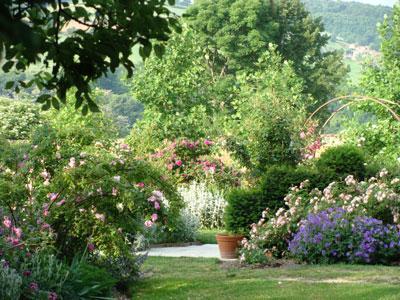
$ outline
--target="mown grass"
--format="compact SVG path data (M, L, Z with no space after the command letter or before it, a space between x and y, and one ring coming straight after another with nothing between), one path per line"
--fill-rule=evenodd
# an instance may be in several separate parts
M133 299L301 299L388 299L400 299L400 271L399 267L374 266L342 265L289 265L277 268L253 269L248 268L228 267L221 265L217 259L184 258L150 257L144 265L145 277L134 286Z

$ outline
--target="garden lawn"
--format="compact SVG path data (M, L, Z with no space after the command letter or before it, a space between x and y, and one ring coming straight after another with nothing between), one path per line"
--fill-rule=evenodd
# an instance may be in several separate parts
M290 265L278 268L254 269L222 266L217 259L149 257L144 266L144 278L135 285L133 293L133 299L259 299L355 299L400 299L400 267L346 265Z

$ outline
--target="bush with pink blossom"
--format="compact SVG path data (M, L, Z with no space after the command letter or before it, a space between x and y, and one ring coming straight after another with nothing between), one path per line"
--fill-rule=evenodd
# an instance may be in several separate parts
M70 262L80 253L88 251L91 264L107 267L115 279L123 285L137 278L140 264L144 261L142 257L136 254L135 239L147 227L158 226L167 231L173 231L182 205L182 200L175 187L164 174L158 171L147 162L135 158L127 144L102 140L90 142L79 142L64 138L53 127L42 127L33 139L35 144L9 149L5 159L0 160L0 204L4 217L4 226L11 226L10 236L4 241L18 248L21 234L28 239L23 242L30 250L53 249L56 254ZM17 252L13 251L9 260L17 259ZM33 247L29 246L31 240L35 242Z
M236 170L231 166L227 166L222 160L219 152L220 148L217 142L206 139L190 140L183 138L171 142L167 141L161 149L149 156L149 160L153 163L161 167L173 177L177 183L187 183L192 181L205 182L223 187L240 185L240 172Z
M302 221L309 213L317 213L324 210L337 207L343 209L349 214L356 216L367 216L381 220L386 224L400 224L400 178L391 178L386 170L382 170L377 177L373 177L366 181L358 181L351 175L347 177L343 183L332 182L323 191L316 189L310 190L308 187L308 181L303 182L300 186L292 188L285 198L285 206L274 213L267 210L262 213L262 217L258 223L252 224L249 239L244 239L241 254L242 261L254 262L256 257L262 262L265 262L269 256L281 257L287 254L288 246L288 242L297 231Z

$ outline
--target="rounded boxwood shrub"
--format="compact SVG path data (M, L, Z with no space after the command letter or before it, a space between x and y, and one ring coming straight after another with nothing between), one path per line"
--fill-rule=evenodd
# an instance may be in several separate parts
M340 145L342 146L333 147L326 150L316 162L316 166L320 172L328 170L335 173L337 178L343 178L349 175L353 175L360 179L364 179L366 174L365 159L363 153L360 149L354 146L348 145Z
M227 196L227 206L225 209L225 227L229 232L234 233L247 233L249 230L249 226L252 222L256 222L260 217L261 212L265 209L262 194L260 190L254 189L244 190L246 189L237 189L230 192Z

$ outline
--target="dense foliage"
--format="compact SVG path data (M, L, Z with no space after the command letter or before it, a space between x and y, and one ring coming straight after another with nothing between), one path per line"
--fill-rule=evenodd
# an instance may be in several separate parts
M60 107L59 101L65 103L67 91L72 88L76 88L76 107L82 107L82 112L97 111L97 107L90 96L90 82L103 76L109 71L114 72L121 64L131 76L134 68L131 56L135 45L140 46L140 55L145 58L149 56L152 49L152 42L156 40L163 41L167 40L173 28L180 29L175 15L168 10L166 0L159 0L147 2L128 3L123 1L111 3L99 0L83 1L64 1L48 0L36 2L21 0L5 0L0 4L0 55L6 59L2 67L4 72L9 72L13 68L23 73L29 66L42 62L49 70L41 70L35 74L33 80L7 83L7 88L19 89L35 85L42 90L57 92L57 97L50 93L43 94L38 98L38 102L43 103L43 108L47 109L51 106ZM163 44L158 44L153 48L158 55L162 55L164 48Z
M325 99L333 94L337 85L346 73L340 53L321 51L327 43L329 38L323 34L324 30L323 24L317 19L313 19L302 3L298 0L293 1L283 0L279 1L259 0L238 0L232 1L224 0L214 1L204 0L197 2L188 9L186 18L191 26L200 33L199 40L206 52L208 63L215 74L230 74L244 70L252 70L270 44L276 45L278 53L286 60L292 62L297 75L305 81L306 92L312 94L316 99L321 100Z
M42 117L40 113L40 107L36 105L29 102L20 101L3 98L0 98L0 134L7 138L11 140L19 140L28 138L32 130L39 125L42 121Z
M338 178L344 178L350 174L355 176L360 179L364 179L366 171L365 163L366 163L363 152L355 146L349 145L341 145L343 146L332 147L326 150L316 162L316 167L322 171L330 171L334 173Z
M24 279L23 271L32 270L32 277L30 282L23 281L20 292L35 295L49 294L53 292L68 298L74 298L75 293L89 293L87 297L98 295L105 296L117 282L120 288L137 279L140 264L144 259L135 252L138 236L145 233L145 229L157 226L167 233L174 234L179 224L179 211L182 206L181 199L175 187L158 171L147 162L135 158L127 144L114 142L113 131L104 115L97 114L84 117L71 107L66 107L46 120L45 125L38 127L35 131L30 142L25 144L6 144L0 154L0 196L1 216L6 227L10 229L1 241L0 248L6 254L1 257ZM39 254L40 265L24 265L24 252L32 253L32 259ZM54 273L52 278L40 278L54 265L57 269L60 277L55 276L56 270L48 273ZM78 256L89 251L89 258L79 263L73 263ZM77 282L57 282L58 278L66 278L73 275ZM13 250L21 244L25 247L20 252ZM101 275L102 279L91 276L91 272ZM50 263L45 259L53 259L55 264ZM97 270L98 266L108 271ZM57 255L60 259L50 257ZM26 264L34 263L29 260Z

